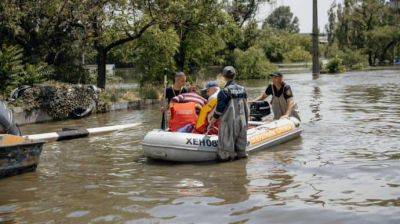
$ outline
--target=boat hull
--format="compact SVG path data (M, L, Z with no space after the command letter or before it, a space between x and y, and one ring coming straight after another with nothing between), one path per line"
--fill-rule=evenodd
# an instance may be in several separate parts
M0 178L15 175L26 172L35 171L39 163L39 160L44 142L34 142L32 143L24 143L16 145L4 146L0 146Z
M213 161L217 160L218 138L217 136L209 136L187 133L180 133L168 132L160 130L153 130L146 135L142 143L144 154L147 158L158 160L181 162L200 162ZM299 122L292 119L291 122L273 124L261 123L259 125L255 130L248 130L248 145L246 151L250 153L261 150L264 150L276 145L284 143L296 138L300 137L302 130L299 126ZM281 127L289 124L293 125L291 129L274 135L268 135L272 128Z

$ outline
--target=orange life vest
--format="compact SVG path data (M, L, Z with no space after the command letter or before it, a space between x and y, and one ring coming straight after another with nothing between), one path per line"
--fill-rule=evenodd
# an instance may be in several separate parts
M198 119L198 115L196 113L196 103L192 102L187 102L189 103L172 103L170 109L171 113L171 117L169 123L169 127L170 131L175 132L179 129L189 124L190 124L194 125Z

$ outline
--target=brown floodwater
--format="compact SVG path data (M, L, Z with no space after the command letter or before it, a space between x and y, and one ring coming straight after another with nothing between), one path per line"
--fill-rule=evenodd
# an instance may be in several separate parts
M337 75L323 75L314 81L310 74L287 75L286 80L291 85L302 116L304 131L301 138L252 155L248 159L227 163L179 164L148 161L143 155L140 143L146 132L160 126L160 111L155 107L142 110L126 111L95 115L82 120L29 125L22 128L25 133L49 132L64 127L92 127L137 122L143 123L136 129L83 139L45 144L38 171L0 180L0 223L206 223L393 223L400 223L400 70L352 73ZM266 83L258 81L245 84L253 97L262 92Z

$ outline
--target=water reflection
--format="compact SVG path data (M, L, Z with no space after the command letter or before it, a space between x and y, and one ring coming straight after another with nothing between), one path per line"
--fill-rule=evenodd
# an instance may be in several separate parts
M311 122L318 121L319 121L322 119L322 115L320 113L320 106L322 102L321 97L321 91L320 87L316 86L313 88L311 99L310 107L311 111L314 116L311 120Z

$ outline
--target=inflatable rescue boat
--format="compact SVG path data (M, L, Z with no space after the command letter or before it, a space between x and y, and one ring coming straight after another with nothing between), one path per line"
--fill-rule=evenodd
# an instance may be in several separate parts
M218 136L212 135L207 135L188 133L171 132L157 129L146 134L142 144L145 156L152 159L161 160L183 162L200 162L217 160ZM249 122L249 128L247 134L247 152L249 153L259 150L263 150L275 145L283 143L293 139L299 137L302 131L300 127L300 122L297 118L291 117L290 118L267 122Z

